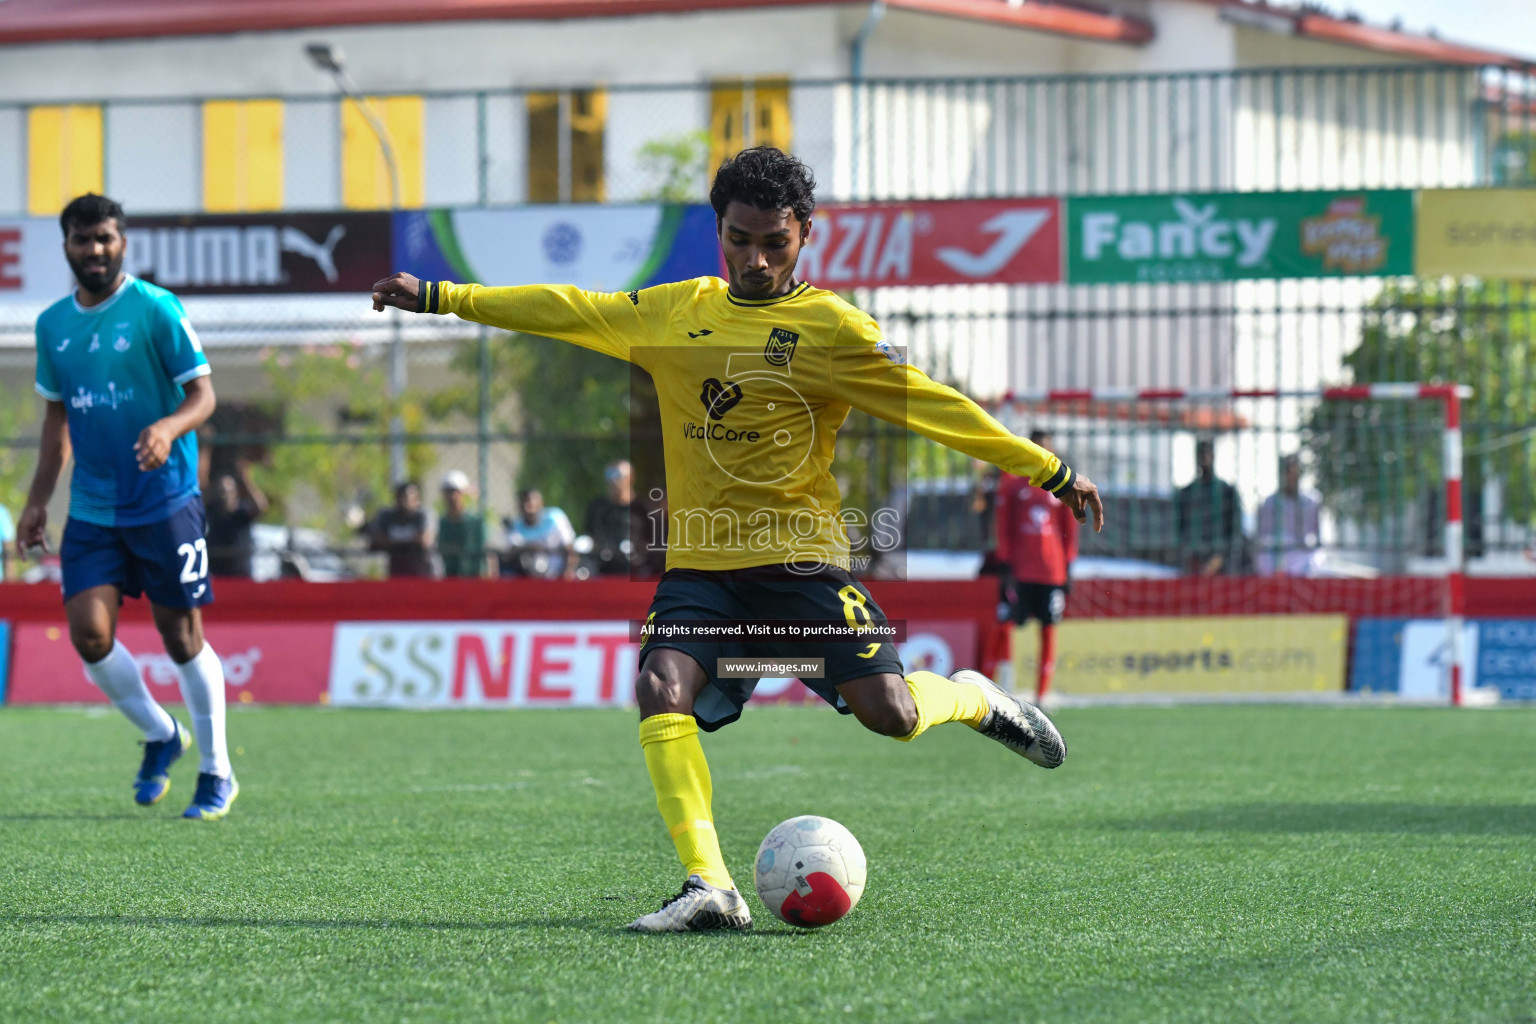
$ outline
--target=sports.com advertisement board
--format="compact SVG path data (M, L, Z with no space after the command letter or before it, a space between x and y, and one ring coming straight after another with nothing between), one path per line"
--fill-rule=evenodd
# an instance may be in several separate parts
M1053 283L1062 281L1060 203L1055 197L1011 200L952 200L900 203L828 204L815 211L810 244L803 250L797 275L822 289L839 290L858 287Z
M1068 281L1073 284L1221 281L1257 279L1408 275L1414 273L1414 192L1408 189L1349 192L1195 193L1180 195L1072 198L1067 201Z
M1262 694L1343 691L1349 630L1347 616L1337 615L1216 616L1199 618L1169 618L1069 620L1057 626L1058 649L1054 691L1071 696L1153 694ZM1013 662L1016 681L1035 679L1038 629L1032 625L1013 632Z
M229 701L245 703L316 703L326 698L333 629L332 623L211 623L205 623L205 635L223 662ZM63 626L20 622L15 626L13 671L8 704L104 702L105 697L87 676ZM120 623L117 638L133 653L151 693L159 699L180 701L179 676L154 626L146 623Z

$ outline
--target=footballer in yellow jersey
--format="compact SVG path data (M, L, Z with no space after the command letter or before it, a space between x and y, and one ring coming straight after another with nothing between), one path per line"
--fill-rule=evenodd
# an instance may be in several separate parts
M623 293L595 293L557 284L501 288L418 280L400 273L375 284L373 306L458 315L467 320L567 341L629 361L652 375L660 404L667 487L667 567L651 605L636 692L641 717L640 740L661 813L688 877L679 895L630 926L645 932L749 928L750 915L725 866L712 820L710 775L698 736L736 720L757 681L721 673L721 659L805 656L803 641L718 638L697 627L746 622L825 622L878 637L886 618L863 585L850 575L848 523L831 470L837 430L854 407L988 462L1055 494L1083 521L1102 527L1102 508L1095 486L1044 449L1012 433L963 395L928 378L885 341L875 320L832 293L795 280L796 261L811 232L815 181L802 162L772 147L757 147L723 162L710 193L729 279L703 278ZM908 742L938 723L963 722L1043 767L1054 768L1066 757L1065 742L1044 713L969 669L947 679L930 672L905 673L892 643L839 641L823 644L824 677L803 679L808 688L873 731ZM880 535L882 523L859 524Z

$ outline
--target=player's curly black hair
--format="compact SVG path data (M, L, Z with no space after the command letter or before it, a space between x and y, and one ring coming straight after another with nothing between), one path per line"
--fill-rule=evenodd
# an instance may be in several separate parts
M771 146L759 146L744 150L723 161L714 178L710 191L710 201L719 221L731 201L739 201L763 210L780 210L788 208L803 225L810 219L815 208L815 180L810 168L795 157Z
M120 204L110 198L94 193L88 193L72 200L61 212L60 223L64 233L67 237L72 226L90 227L109 219L115 219L120 232L126 230L126 218Z

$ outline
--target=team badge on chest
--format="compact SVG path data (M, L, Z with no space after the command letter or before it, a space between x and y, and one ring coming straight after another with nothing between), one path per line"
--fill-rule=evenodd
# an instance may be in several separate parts
M124 322L114 325L114 336L113 349L119 353L127 351L131 343L130 339L131 323Z
M771 332L764 351L764 357L769 364L775 366L787 366L792 358L800 335L782 328L774 328Z

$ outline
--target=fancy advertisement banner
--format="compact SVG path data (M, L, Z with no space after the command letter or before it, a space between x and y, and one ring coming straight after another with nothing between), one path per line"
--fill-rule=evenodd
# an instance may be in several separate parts
M1114 197L1075 197L1067 200L1068 283L1204 282L1254 279L1408 275L1414 272L1414 192L1407 190L1347 192L1221 193Z

